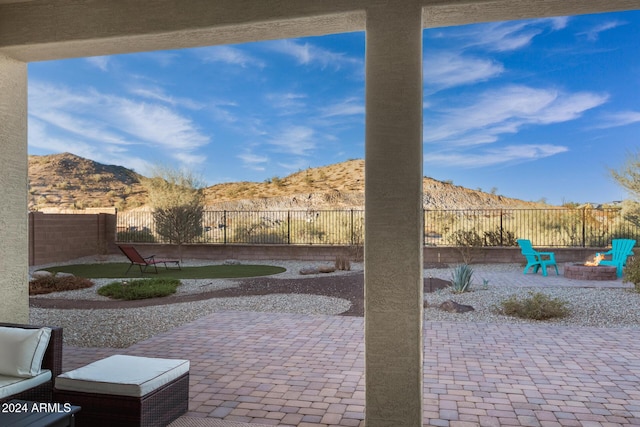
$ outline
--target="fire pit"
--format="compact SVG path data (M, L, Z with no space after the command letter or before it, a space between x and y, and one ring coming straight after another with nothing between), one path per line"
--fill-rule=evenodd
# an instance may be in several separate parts
M597 265L593 266L579 263L567 263L564 268L564 277L566 278L580 280L595 280L600 281L613 280L617 280L617 268L614 266Z

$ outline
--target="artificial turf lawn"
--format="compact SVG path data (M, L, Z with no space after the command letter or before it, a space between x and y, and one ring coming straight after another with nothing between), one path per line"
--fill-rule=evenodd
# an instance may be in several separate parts
M204 279L237 278L263 276L277 274L287 270L282 267L263 265L214 265L194 267L184 267L180 270L176 269L166 269L162 264L158 266L158 275L155 274L155 270L151 267L146 270L144 277L157 277L183 279ZM62 272L73 274L74 276L88 278L121 278L142 277L138 266L132 266L127 275L125 275L130 264L128 263L99 263L95 264L86 264L70 265L51 267L44 269L53 273Z

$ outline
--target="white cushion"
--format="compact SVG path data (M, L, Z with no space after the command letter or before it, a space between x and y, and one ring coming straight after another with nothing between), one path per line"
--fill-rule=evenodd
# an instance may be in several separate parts
M44 369L38 375L28 378L0 375L0 400L9 397L45 383L50 380L52 376L51 371Z
M28 378L40 374L42 361L48 345L51 333L51 328L30 329L26 329L15 327L0 327L0 375L12 376Z
M126 396L141 397L163 386L181 376L189 371L189 360L166 359L119 355L115 355L57 376L55 383L55 388L61 390Z

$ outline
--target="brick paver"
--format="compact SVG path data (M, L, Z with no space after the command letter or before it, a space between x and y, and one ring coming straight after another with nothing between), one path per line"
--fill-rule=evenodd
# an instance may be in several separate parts
M425 323L424 390L424 424L439 426L617 426L640 425L640 343L638 329L569 327L544 324L510 324L431 322ZM297 427L364 426L364 372L363 318L352 317L240 312L220 312L205 317L124 349L90 349L65 346L63 370L69 370L115 353L154 357L185 358L191 361L189 416L215 418L230 421Z

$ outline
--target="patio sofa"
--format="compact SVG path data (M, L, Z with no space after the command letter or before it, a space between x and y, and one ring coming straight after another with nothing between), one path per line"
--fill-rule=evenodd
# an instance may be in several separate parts
M14 399L19 399L40 402L51 402L55 377L62 373L62 349L63 329L58 327L45 327L6 323L0 323L0 402L4 402Z

